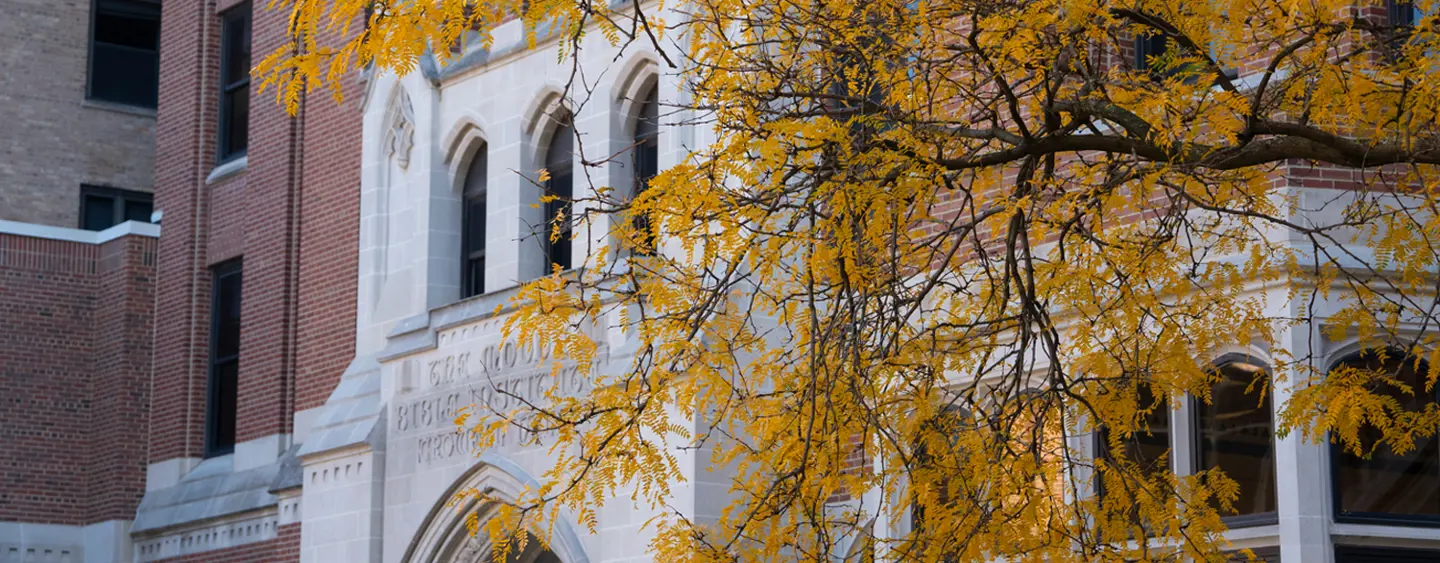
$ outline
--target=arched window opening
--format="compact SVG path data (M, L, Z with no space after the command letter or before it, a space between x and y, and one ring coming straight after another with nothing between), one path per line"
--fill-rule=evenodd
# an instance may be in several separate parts
M1239 497L1233 505L1237 515L1273 514L1276 510L1276 489L1274 427L1267 373L1262 366L1238 359L1223 363L1216 370L1220 378L1211 388L1210 404L1200 401L1195 402L1197 431L1196 461L1200 470L1219 468L1239 485Z
M1111 447L1111 431L1103 427L1096 432L1097 465L1104 464L1113 468L1122 462L1135 465L1147 481L1170 471L1172 429L1169 402L1163 397L1156 397L1150 385L1142 384L1135 388L1135 404L1141 414L1136 429L1129 437L1121 440L1116 449ZM1146 495L1154 496L1158 491L1147 491L1149 484L1126 479L1111 478L1108 488L1104 474L1097 473L1093 481L1096 495L1108 506L1118 502L1128 502L1115 513L1131 524L1130 534L1134 535L1136 527L1141 528L1146 536L1153 534L1139 512L1140 500Z
M545 220L541 243L546 259L547 274L557 266L563 271L572 267L571 246L572 231L571 204L573 197L573 144L575 135L571 116L563 114L557 118L558 124L552 134L545 155L545 165L549 178L544 187L544 193L551 198L544 204ZM551 237L558 230L558 238Z
M633 146L635 178L634 194L637 198L649 185L650 180L658 174L658 128L659 124L658 85L651 85L641 99L634 129ZM638 251L642 254L652 252L655 244L655 233L648 217L641 215L636 215L633 220L634 229L640 238Z
M914 536L928 538L930 542L942 542L934 547L948 553L951 546L944 544L949 538L933 529L943 525L942 518L949 519L957 511L982 510L982 490L963 469L962 464L967 457L960 442L962 433L976 430L976 421L970 410L952 405L944 408L921 424L913 445L912 463L909 468L911 495L910 505L912 530L930 530ZM922 544L914 546L920 553L932 546ZM922 495L928 498L929 502L922 501ZM927 511L927 506L935 511Z
M1337 519L1349 521L1417 521L1430 524L1440 524L1440 436L1415 436L1414 447L1404 454L1396 454L1389 444L1376 445L1383 435L1378 428L1367 424L1359 429L1361 451L1374 451L1368 460L1335 444L1332 451ZM1426 390L1427 365L1417 363L1414 358L1394 351L1368 350L1343 359L1331 371L1350 369L1374 372L1409 387L1414 393L1406 394L1393 385L1381 386L1373 392L1390 396L1406 412L1420 412L1437 401L1436 389Z
M485 290L484 281L485 273L487 206L487 160L488 146L480 146L470 162L465 175L462 194L462 266L461 298L466 298L483 294Z

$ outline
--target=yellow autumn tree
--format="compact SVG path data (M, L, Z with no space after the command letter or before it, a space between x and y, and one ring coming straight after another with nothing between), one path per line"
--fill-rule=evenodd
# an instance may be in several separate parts
M1205 404L1226 374L1209 363L1223 349L1265 350L1264 368L1242 371L1244 395L1259 404L1279 396L1277 432L1341 444L1350 455L1412 450L1440 427L1434 391L1440 363L1435 335L1440 189L1440 38L1433 0L1420 0L1414 21L1389 18L1385 4L1348 0L689 0L682 2L563 0L271 0L271 8L290 11L294 42L264 58L256 72L284 104L357 70L411 73L422 56L446 64L466 41L488 48L497 27L520 25L532 45L559 43L562 64L576 65L587 33L605 37L614 47L654 50L688 90L662 112L708 132L709 139L632 199L606 185L576 192L590 214L615 215L612 247L596 249L577 272L555 274L525 286L505 327L507 338L548 347L557 362L590 366L598 346L582 327L600 323L627 330L639 343L632 364L592 376L591 391L501 412L478 406L460 420L483 447L508 425L541 435L559 460L537 488L487 523L497 540L568 510L584 523L617 497L660 511L681 478L677 450L695 450L730 485L729 504L704 521L676 513L654 520L656 561L823 561L855 544L854 560L959 561L1226 560L1223 516L1234 511L1241 486L1216 468L1176 476L1150 428L1189 396ZM1304 341L1351 339L1377 361L1332 371Z

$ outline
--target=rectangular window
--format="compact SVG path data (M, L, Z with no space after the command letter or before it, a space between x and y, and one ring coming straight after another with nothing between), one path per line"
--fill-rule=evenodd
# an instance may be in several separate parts
M242 280L240 258L215 266L212 271L212 292L210 366L208 381L208 393L205 441L205 457L211 457L231 453L235 445L241 320Z
M1140 409L1150 409L1141 416L1140 425L1130 437L1122 442L1118 452L1111 449L1109 431L1103 428L1096 434L1097 459L1113 466L1122 460L1136 465L1145 478L1150 479L1157 475L1171 471L1171 408L1166 398L1157 398L1148 384L1136 387L1136 404ZM1149 486L1138 483L1126 482L1121 485L1124 489L1115 493L1126 499L1131 499L1132 505L1128 510L1128 518L1133 525L1146 528L1146 536L1154 533L1147 528L1154 524L1143 520L1138 509L1137 499L1153 494L1143 488ZM1103 499L1107 494L1106 483L1097 473L1094 483L1097 496ZM1116 458L1117 452L1122 458Z
M80 228L93 231L100 231L127 221L149 222L153 209L153 196L149 193L87 185L82 185L81 192Z
M1387 15L1390 25L1400 27L1414 27L1420 18L1419 10L1417 6L1414 2L1399 0L1386 0Z
M153 109L157 106L161 9L158 0L95 0L92 9L89 68L87 95L89 99Z
M248 146L249 99L251 59L251 6L248 2L223 13L222 18L220 85L218 160L224 162L244 155Z
M1137 36L1135 42L1135 69L1144 71L1152 69L1153 59L1164 55L1167 50L1168 44L1167 38L1163 34L1156 32L1151 34Z

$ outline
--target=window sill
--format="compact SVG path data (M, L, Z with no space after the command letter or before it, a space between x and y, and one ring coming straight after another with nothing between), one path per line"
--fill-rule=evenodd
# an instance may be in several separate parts
M112 102L90 99L86 99L80 104L83 108L94 109L154 119L157 114L156 109L133 106Z
M248 155L247 155L223 163L216 166L210 173L205 180L207 185L212 184L224 179L244 172L248 165Z

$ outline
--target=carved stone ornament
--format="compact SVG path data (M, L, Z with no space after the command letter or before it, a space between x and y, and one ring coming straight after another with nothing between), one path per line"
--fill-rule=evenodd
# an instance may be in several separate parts
M390 115L386 139L387 157L394 157L402 170L408 168L411 150L414 144L414 120L413 111L409 97L404 88L399 88L387 113Z

